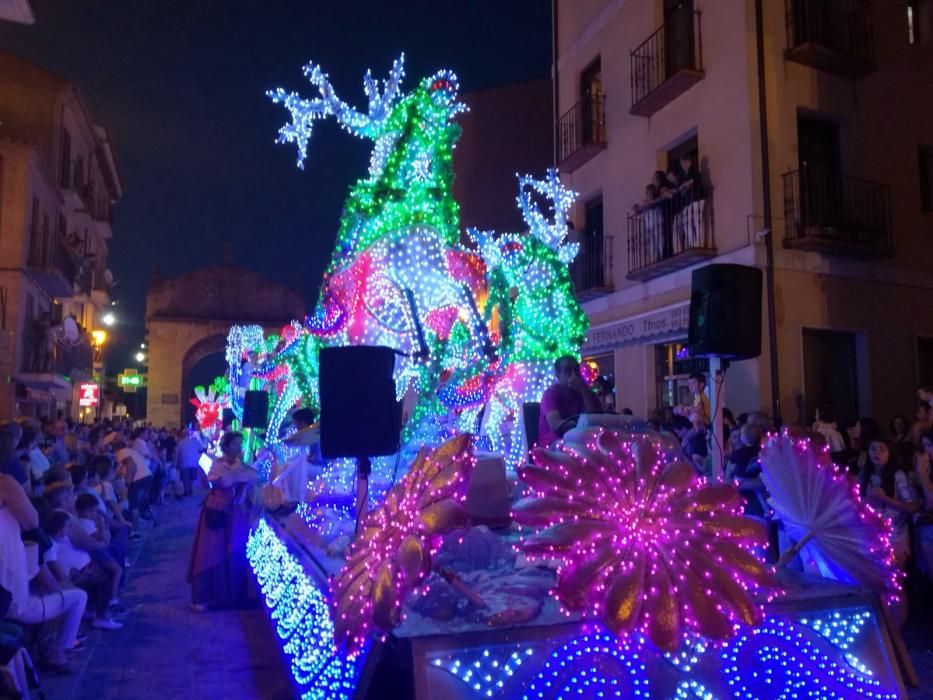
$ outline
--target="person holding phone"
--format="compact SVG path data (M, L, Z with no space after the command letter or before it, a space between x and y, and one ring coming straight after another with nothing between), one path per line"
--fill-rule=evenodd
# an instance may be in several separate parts
M588 388L581 375L579 361L574 357L569 355L558 358L554 364L556 380L543 394L540 406L539 429L539 446L549 446L558 440L569 427L562 429L562 425L570 418L585 412L598 412L602 410L600 401L596 394Z
M207 478L212 487L203 505L197 526L188 569L187 580L192 587L192 609L200 613L211 608L238 608L248 604L250 596L246 543L249 532L252 487L257 479L255 470L243 463L242 445L243 439L241 433L231 432L223 436L220 443L222 455L213 461Z

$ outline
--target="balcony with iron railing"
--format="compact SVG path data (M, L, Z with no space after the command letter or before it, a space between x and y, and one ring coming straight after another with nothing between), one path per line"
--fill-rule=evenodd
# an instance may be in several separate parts
M595 234L585 234L580 242L580 250L570 266L570 272L578 300L584 301L613 292L613 237Z
M81 210L86 208L86 186L85 177L81 161L77 161L69 166L63 168L60 183L66 206L72 209Z
M784 248L804 250L849 258L878 259L893 255L891 224L890 189L888 185L840 175L816 176L805 168L783 175L785 231Z
M860 78L875 70L874 44L872 10L870 0L785 0L786 5L787 59L828 73L854 79Z
M606 148L605 107L605 95L595 94L584 97L559 118L557 127L558 149L558 162L560 170L564 172L572 172Z
M702 199L694 199L688 195L658 200L640 209L628 217L628 280L646 281L695 264L717 255L714 237L711 201L709 193Z
M72 296L77 272L76 265L61 233L55 231L33 227L30 232L30 244L27 260L27 267L41 288L52 298Z
M41 376L49 377L53 375L70 379L78 379L90 376L93 366L93 348L85 339L71 343L56 338L52 330L41 335L33 333L23 338L21 372L28 379L37 379Z
M684 93L704 77L702 57L702 41L700 13L687 10L673 12L664 24L630 54L632 106L630 110L632 114L649 117Z

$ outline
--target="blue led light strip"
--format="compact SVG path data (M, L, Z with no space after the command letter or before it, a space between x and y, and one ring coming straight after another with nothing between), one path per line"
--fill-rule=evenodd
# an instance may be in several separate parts
M260 521L250 535L247 545L247 556L272 619L276 624L276 632L283 643L283 649L290 658L293 679L302 688L302 700L351 700L369 647L353 657L335 652L333 626L325 594L264 519Z

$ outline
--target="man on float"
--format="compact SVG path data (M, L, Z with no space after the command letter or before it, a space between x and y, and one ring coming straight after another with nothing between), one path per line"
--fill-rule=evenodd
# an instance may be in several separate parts
M543 394L540 405L539 430L539 445L546 447L555 442L576 423L569 420L584 412L597 413L602 410L599 398L585 383L580 372L580 363L570 355L558 358L554 365L556 380Z
M322 462L319 446L320 440L320 432L319 425L315 423L315 415L311 409L301 408L294 412L291 419L295 432L284 441L296 450L272 481L273 485L281 489L284 505L297 504L305 498L309 481L318 476Z

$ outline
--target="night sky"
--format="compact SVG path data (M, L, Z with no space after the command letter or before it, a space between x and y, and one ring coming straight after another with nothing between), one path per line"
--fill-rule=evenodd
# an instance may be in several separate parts
M342 99L363 108L362 75L368 67L381 79L400 52L406 52L406 87L443 66L457 71L464 91L544 77L550 72L550 3L546 0L472 0L468 2L312 2L308 0L31 0L37 24L26 26L0 22L0 45L77 82L95 120L110 130L126 194L116 207L110 266L120 281L113 293L121 322L107 360L112 369L120 370L143 338L145 290L154 268L164 277L224 261L225 241L232 245L234 262L301 289L311 305L335 237L342 204L351 183L365 173L371 145L340 130L332 120L315 127L304 172L295 168L295 146L273 144L279 126L287 120L287 111L270 103L263 92L277 86L317 95L300 71L310 59L323 65Z

